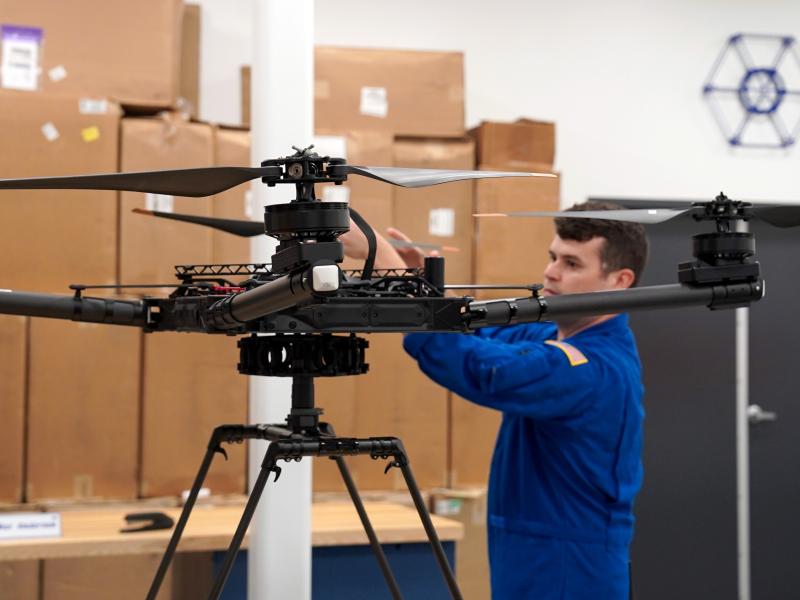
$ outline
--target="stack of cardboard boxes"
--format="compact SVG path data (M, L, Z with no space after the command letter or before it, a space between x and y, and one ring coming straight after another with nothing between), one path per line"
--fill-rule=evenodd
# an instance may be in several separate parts
M190 104L196 106L198 6L184 6L181 0L150 0L132 7L121 1L81 0L68 6L11 1L4 5L0 52L4 64L0 85L0 119L7 144L0 146L0 171L8 178L208 166L216 164L249 164L249 133L191 122L178 110L186 89ZM12 503L25 501L129 499L157 495L175 495L188 486L212 428L221 422L246 420L246 381L236 373L237 351L232 340L143 335L138 330L33 319L26 330L27 416L23 437L11 439L7 462L21 465L2 501ZM69 283L109 286L175 282L173 264L213 263L220 257L232 258L229 244L205 229L144 217L130 212L134 207L209 215L238 206L238 217L244 213L243 190L217 199L189 199L158 195L101 191L2 191L4 217L0 226L0 265L4 288L69 294ZM220 468L227 474L218 481L210 480L215 492L244 492L244 452ZM163 291L138 288L112 290L100 288L86 294L143 294Z
M11 508L23 503L88 502L177 495L190 485L214 425L247 420L246 378L238 376L235 340L175 334L144 335L139 329L4 316L0 318L0 390L3 430L0 466L0 502ZM8 0L0 15L0 122L4 143L0 144L0 171L3 177L31 177L230 164L249 164L249 133L189 122L187 115L197 106L198 6L184 6L182 0L148 0L132 4L118 0L78 0L68 3L42 3ZM211 262L234 251L226 240L218 244L212 232L130 213L133 206L211 215L223 210L244 214L244 195L198 200L106 191L0 191L4 214L0 224L0 288L69 294L69 283L96 285L175 283L173 264ZM16 562L4 571L9 586L26 590L13 597L84 598L113 589L115 597L139 597L152 573L153 557L118 559L121 569L142 579L133 586L101 584L99 578L108 569L49 561L43 566ZM217 463L207 484L216 493L242 493L245 489L244 449L235 448L230 461ZM85 294L134 296L154 290L99 288ZM247 252L235 260L247 262Z
M463 56L458 53L378 50L319 47L315 54L315 122L322 153L344 157L354 165L474 168L473 142L464 137ZM421 489L443 486L447 480L447 391L425 378L402 349L401 334L367 335L370 346L366 354L371 371L350 381L317 382L317 403L325 409L325 416L342 435L369 436L393 435L403 440ZM391 225L407 232L417 241L461 246L461 253L446 257L460 280L470 279L472 187L470 183L413 190L402 189L361 177L352 177L343 185L323 191L322 199L346 199L381 234ZM357 485L363 490L394 490L406 487L397 469L384 476L382 466L362 458L349 461ZM337 470L318 462L315 466L315 491L344 490ZM360 268L359 262L350 260L344 267Z

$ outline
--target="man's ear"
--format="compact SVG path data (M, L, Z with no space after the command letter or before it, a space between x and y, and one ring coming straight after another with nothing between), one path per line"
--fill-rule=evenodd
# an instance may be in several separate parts
M635 280L635 275L632 269L624 268L619 270L615 271L610 274L611 282L613 289L626 289L631 287Z

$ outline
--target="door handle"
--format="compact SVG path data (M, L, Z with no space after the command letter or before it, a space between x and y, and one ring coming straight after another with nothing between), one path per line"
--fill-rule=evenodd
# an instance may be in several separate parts
M765 422L777 421L777 415L775 412L765 411L758 404L750 404L747 409L748 422L753 425L759 424Z

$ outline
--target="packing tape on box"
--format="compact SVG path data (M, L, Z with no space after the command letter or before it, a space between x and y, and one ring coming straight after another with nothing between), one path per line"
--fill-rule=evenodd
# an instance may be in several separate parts
M450 85L448 92L448 99L452 102L456 103L460 103L464 101L464 89L462 85L458 84L459 85Z
M330 96L330 82L326 80L316 80L315 83L314 94L316 99L328 99Z
M93 496L93 477L90 475L76 475L73 479L73 484L74 496L78 498L85 498Z

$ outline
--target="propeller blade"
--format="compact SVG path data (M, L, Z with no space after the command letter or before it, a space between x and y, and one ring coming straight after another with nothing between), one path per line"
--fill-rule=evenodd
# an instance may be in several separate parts
M423 243L411 241L400 240L392 238L386 238L390 245L391 245L395 248L417 248L425 250L433 250L451 252L460 252L459 248L455 247L431 243Z
M136 208L132 210L135 213L148 215L206 226L242 237L253 237L265 234L264 224L252 221L227 219L154 211Z
M800 206L777 206L761 207L755 206L750 209L751 214L761 220L771 225L782 228L787 228L800 226Z
M368 167L348 165L337 165L331 169L342 170L350 174L356 174L399 186L410 188L422 187L463 180L487 178L512 177L557 177L552 173L499 172L495 171L450 170L391 167Z
M129 191L195 197L202 197L216 194L251 180L262 177L279 178L283 171L277 166L266 167L216 167L155 171L55 177L42 177L22 179L0 179L0 189L80 189Z
M691 211L693 207L682 209L642 209L620 210L580 211L540 211L497 213L484 213L474 214L475 217L555 217L612 220L648 224L655 224L664 222Z

